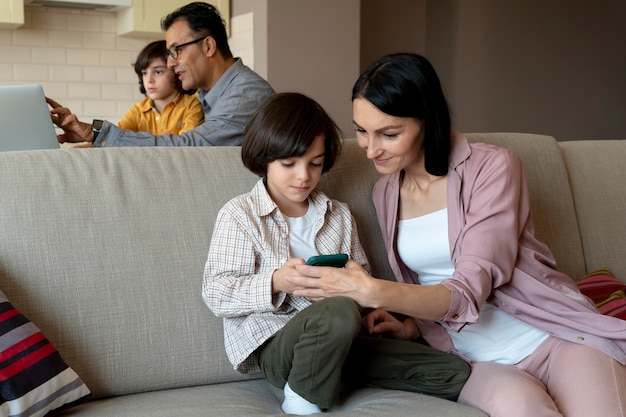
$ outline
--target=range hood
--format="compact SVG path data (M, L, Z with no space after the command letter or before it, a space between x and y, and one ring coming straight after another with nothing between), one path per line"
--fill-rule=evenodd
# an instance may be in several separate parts
M88 10L109 11L117 11L123 8L132 6L132 0L24 0L24 5L29 6L33 6L56 7Z

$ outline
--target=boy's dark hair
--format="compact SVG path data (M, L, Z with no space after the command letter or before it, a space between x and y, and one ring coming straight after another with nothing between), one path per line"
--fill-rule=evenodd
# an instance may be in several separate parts
M300 93L279 93L271 96L259 107L245 127L241 153L243 163L252 172L262 177L266 175L268 164L277 160L300 156L306 153L317 136L324 134L325 152L322 172L326 172L331 169L341 151L341 132L335 123L320 105L312 99Z
M175 21L182 19L186 20L191 30L199 35L211 36L215 40L217 48L224 58L232 58L232 53L229 47L225 23L216 7L210 4L203 2L192 2L175 10L161 20L161 28L166 32Z
M352 93L352 99L362 98L368 101L384 113L397 117L410 117L415 118L423 122L425 159L425 168L428 173L438 176L446 175L448 171L448 163L451 145L451 119L449 109L438 77L434 69L428 60L420 55L408 53L396 53L383 56L368 66L355 83Z
M163 40L159 40L150 43L143 48L138 55L136 61L133 65L139 81L139 89L142 94L146 95L146 90L143 82L143 78L142 74L143 70L147 69L154 59L161 59L167 64L167 57L166 42ZM173 74L173 84L179 92L190 95L194 93L197 90L184 90L181 81ZM171 71L168 67L166 71Z

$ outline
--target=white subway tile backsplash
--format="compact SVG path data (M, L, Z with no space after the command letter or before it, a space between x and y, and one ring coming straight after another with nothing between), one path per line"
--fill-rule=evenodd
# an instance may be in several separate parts
M14 64L14 80L19 81L25 81L27 82L32 80L47 81L48 79L48 65L24 64Z
M111 67L99 66L94 66L92 67L84 67L83 79L87 82L100 83L114 83L116 80L116 72L115 68Z
M31 49L27 47L23 47L5 46L3 44L0 48L0 63L32 63Z
M113 34L117 33L117 28L118 22L116 14L109 13L101 15L101 32L104 33L113 33Z
M22 29L13 31L13 45L40 46L48 44L46 36L48 32L44 30L32 29Z
M101 32L101 17L97 15L92 15L88 13L82 13L78 14L67 14L67 29L72 31L93 32Z
M145 97L138 91L138 80L133 68L138 52L148 43L157 39L164 39L164 32L142 38L117 36L117 17L115 13L95 12L57 8L25 7L25 25L15 30L0 30L0 84L20 84L35 83L42 84L45 94L72 110L81 121L89 122L94 118L105 119L117 123L130 107ZM231 48L235 56L241 56L247 66L253 67L251 16L245 16L232 22L232 35Z
M84 110L85 114L90 116L90 119L97 118L101 118L114 119L117 117L116 110L116 102L107 100L84 100Z
M254 19L254 14L251 12L231 17L230 22L230 26L232 34L233 35L241 32L252 31L254 26L253 23Z
M36 8L29 8L25 9L25 18L27 26L39 29L56 30L67 30L67 13L58 12L52 9L44 8Z
M67 61L66 52L66 48L54 48L36 47L31 48L32 56L32 62L36 64L45 64L50 65L59 64L63 64Z
M116 100L123 101L121 100L136 102L143 98L139 91L139 87L137 83L133 85L123 84L107 84L103 85L103 90L102 99L109 100Z
M101 85L94 83L85 83L75 84L73 83L68 85L68 98L75 99L94 99L101 98Z
M248 13L240 15L231 18L231 35L229 42L231 49L236 56L242 59L247 66L254 68L254 47L253 24L253 13Z
M142 97L136 100L130 101L118 101L117 104L117 114L125 114L136 102L140 100L143 96Z
M0 64L0 80L1 82L12 81L13 79L13 65L11 64Z
M117 44L116 50L120 51L131 51L134 57L145 45L153 41L160 39L164 39L164 33L163 36L155 36L151 38L139 38L121 37L119 36L116 38Z
M116 79L118 83L129 84L136 85L138 81L138 77L134 71L134 68L131 64L123 68L116 68Z
M46 37L48 41L50 46L54 47L75 48L81 48L83 45L83 34L80 32L74 32L63 30L49 30Z
M83 67L78 66L60 65L50 65L49 70L49 77L50 81L67 82L78 82L83 81Z
M66 97L59 97L50 95L48 96L52 97L63 106L68 108L72 110L76 115L82 115L78 117L82 120L84 115L83 102L82 100L71 100ZM84 122L89 122L92 120L85 119Z
M0 45L4 45L11 44L12 35L13 31L5 30L0 30Z
M119 67L124 67L131 68L131 65L135 62L138 52L133 53L129 51L108 50L104 49L99 49L99 53L101 65L109 65ZM142 48L143 46L146 44L142 44Z
M247 48L253 48L253 40L251 31L247 31L245 32L233 33L229 41L229 45L234 49Z
M61 100L67 97L67 90L68 86L67 83L51 82L41 82L42 86L44 90L44 94L57 100ZM70 109L74 110L71 106Z
M116 35L111 33L84 33L83 36L83 47L88 48L111 49L115 49L116 45Z
M67 49L67 63L73 65L92 66L96 65L100 65L100 52L96 49Z

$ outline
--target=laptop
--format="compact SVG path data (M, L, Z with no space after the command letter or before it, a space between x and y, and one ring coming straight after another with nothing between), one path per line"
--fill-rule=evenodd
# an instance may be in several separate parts
M30 84L26 85L0 85L0 151L14 151L40 149L59 149L56 131L51 119L42 86L38 84Z

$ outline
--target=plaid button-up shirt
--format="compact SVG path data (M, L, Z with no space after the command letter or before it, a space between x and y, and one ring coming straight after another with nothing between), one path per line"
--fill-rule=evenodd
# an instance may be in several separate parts
M266 191L263 181L259 180L252 191L232 199L218 212L204 273L202 293L204 301L214 314L224 318L224 335L226 352L236 371L243 373L260 371L253 352L270 338L300 311L312 303L307 299L284 293L272 294L272 274L290 258L288 225L281 212ZM356 224L346 204L331 199L315 189L309 196L309 203L315 207L315 246L320 254L346 253L368 271L370 267L359 240Z

